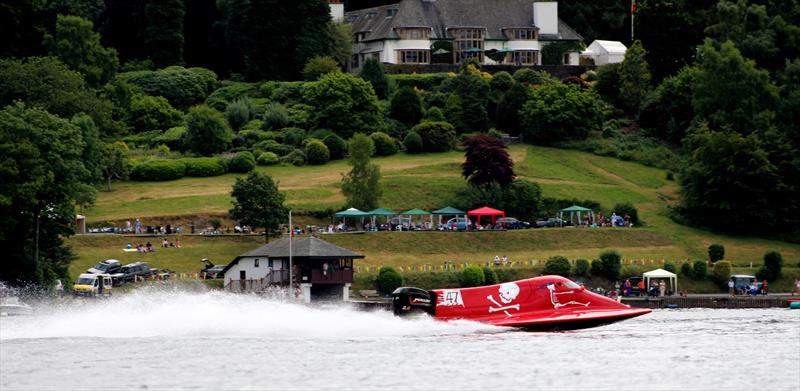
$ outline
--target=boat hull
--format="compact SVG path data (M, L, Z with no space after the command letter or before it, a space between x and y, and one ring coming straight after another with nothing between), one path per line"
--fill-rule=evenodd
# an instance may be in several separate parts
M596 294L561 276L542 276L534 278L481 287L426 291L415 288L400 288L393 294L395 313L401 315L405 312L411 312L416 309L425 311L437 319L445 321L463 319L505 327L516 327L528 330L573 330L600 326L651 313L651 309L632 308L615 300Z

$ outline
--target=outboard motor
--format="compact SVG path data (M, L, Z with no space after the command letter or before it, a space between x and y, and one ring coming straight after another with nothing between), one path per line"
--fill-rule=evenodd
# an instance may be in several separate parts
M423 312L431 315L435 315L436 296L434 292L429 292L419 288L409 287L399 287L392 294L392 301L393 311L396 316L402 316L414 313L419 313Z

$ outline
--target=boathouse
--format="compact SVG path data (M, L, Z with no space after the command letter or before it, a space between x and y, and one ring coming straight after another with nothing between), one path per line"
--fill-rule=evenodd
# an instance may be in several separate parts
M353 279L353 260L364 258L362 255L312 236L299 237L279 239L236 257L223 269L225 290L233 292L252 293L262 292L271 287L288 287L290 278L290 244L291 248L293 292L298 292L304 302L327 300L338 300L347 301Z

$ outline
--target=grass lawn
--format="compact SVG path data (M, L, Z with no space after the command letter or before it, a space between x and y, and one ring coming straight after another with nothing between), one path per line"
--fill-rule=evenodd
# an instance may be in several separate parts
M615 203L632 202L638 209L645 228L618 230L553 229L498 233L401 233L328 236L328 240L364 253L367 257L364 265L439 265L445 260L481 262L500 254L519 261L542 260L556 254L577 258L593 259L604 248L616 248L625 258L666 260L705 259L707 246L715 242L725 246L727 259L737 266L761 265L764 252L773 249L781 251L787 264L796 266L800 258L800 245L760 238L731 236L679 225L668 217L669 206L680 198L678 183L666 179L666 171L616 159L576 151L514 144L510 149L518 176L539 183L545 197L589 199L599 201L607 215ZM164 182L116 182L112 192L100 191L96 206L84 211L90 222L142 218L144 222L160 216L190 216L226 213L231 206L229 194L237 174L208 178L188 178ZM455 192L467 185L459 173L464 153L455 152L411 155L403 154L372 159L381 167L383 191L381 206L399 211L417 207L429 210L450 205ZM343 160L320 166L275 166L258 168L274 177L287 195L287 203L294 209L316 210L341 207L345 202L338 187L342 174L350 168ZM199 271L199 259L205 256L221 264L260 244L260 238L196 238L186 236L184 248L144 255L156 267L166 267L178 271ZM73 274L102 259L114 257L125 262L137 258L136 254L122 254L121 249L129 239L105 236L91 237L82 236L68 239L80 257L71 270Z

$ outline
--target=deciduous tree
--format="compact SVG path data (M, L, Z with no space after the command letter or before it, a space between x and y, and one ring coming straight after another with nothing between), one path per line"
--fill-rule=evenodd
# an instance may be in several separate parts
M113 78L119 64L116 49L103 47L100 42L100 34L94 32L92 22L77 16L59 15L56 21L55 33L51 35L47 33L44 37L44 44L50 54L58 58L70 68L79 72L83 75L87 84L94 87L98 87Z
M469 183L476 187L486 187L492 184L497 184L503 186L510 184L514 179L513 162L508 153L506 145L500 139L486 135L477 135L479 136L468 137L464 140L463 144L465 148L465 160L462 166L462 174Z
M370 162L370 157L374 152L374 145L370 137L360 133L356 133L351 139L349 145L349 153L348 162L352 168L348 173L343 176L341 185L343 193L347 201L348 206L363 210L370 210L375 209L382 194L382 190L380 186L380 171L378 166Z
M265 231L265 242L269 240L270 233L278 230L281 223L286 221L288 211L284 205L285 195L279 191L277 183L273 181L272 177L266 174L251 171L246 178L237 178L231 193L233 207L229 212L231 218L238 221L242 224L254 227L262 227Z
M225 151L230 147L233 135L222 114L215 110L205 105L192 107L186 117L186 130L184 143L190 151L206 156Z

